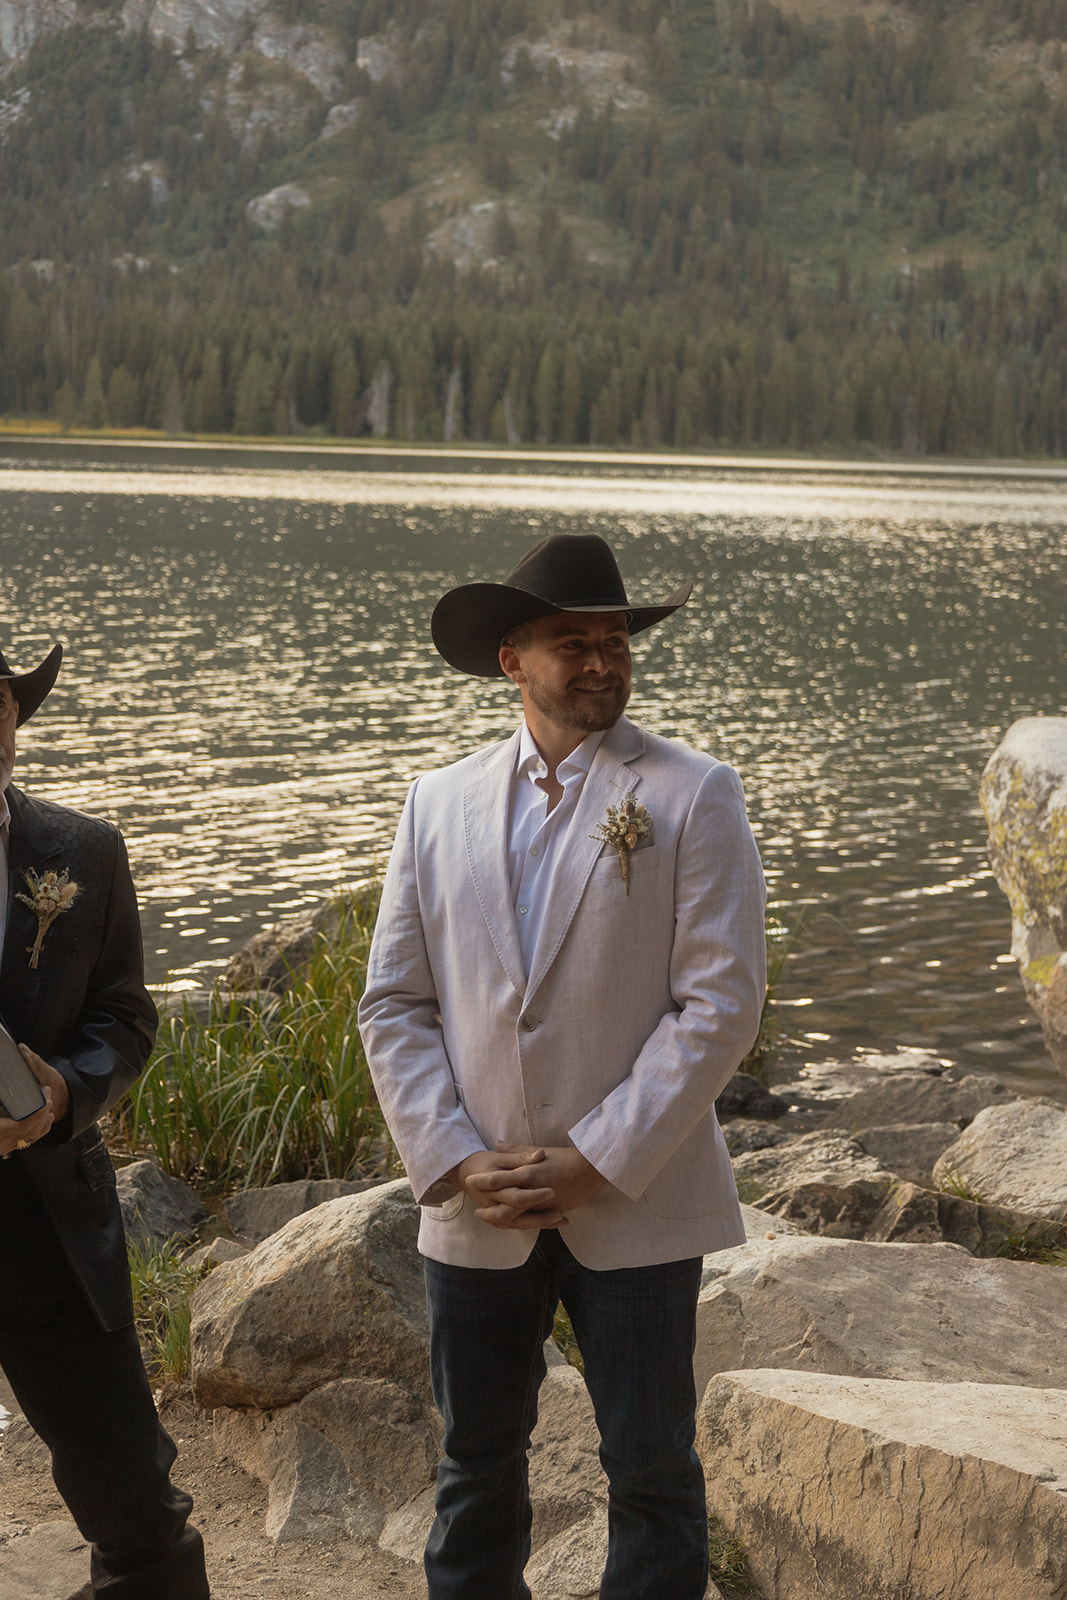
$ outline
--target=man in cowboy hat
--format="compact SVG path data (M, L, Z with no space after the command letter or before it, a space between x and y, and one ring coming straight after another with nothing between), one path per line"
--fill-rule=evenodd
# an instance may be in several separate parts
M27 1419L51 1450L54 1480L92 1551L90 1585L80 1592L120 1600L206 1600L208 1593L201 1536L187 1524L192 1500L169 1484L175 1447L160 1425L139 1351L115 1176L97 1121L127 1091L145 1065L156 1030L156 1010L144 986L140 926L125 848L117 830L109 824L30 797L11 786L16 730L34 714L56 681L62 652L58 644L36 670L17 675L0 654L0 868L8 891L0 900L0 1015L44 1091L44 1107L18 1122L0 1112L0 1364ZM58 887L63 910L42 916L42 893Z
M609 1485L609 1547L601 1600L704 1600L708 1569L704 1483L693 1447L695 1310L704 1253L744 1242L744 1228L713 1101L756 1037L764 989L763 879L737 776L726 764L640 729L623 717L631 682L630 636L671 615L689 596L688 584L654 607L630 604L611 549L598 536L551 536L529 552L503 584L467 584L443 596L432 617L435 646L461 672L507 677L519 687L525 719L516 734L412 785L386 876L360 1019L373 1079L421 1209L434 1393L446 1427L434 1522L424 1556L431 1600L529 1600L523 1573L531 1545L526 1453L545 1367L542 1347L560 1299L571 1316L595 1410Z

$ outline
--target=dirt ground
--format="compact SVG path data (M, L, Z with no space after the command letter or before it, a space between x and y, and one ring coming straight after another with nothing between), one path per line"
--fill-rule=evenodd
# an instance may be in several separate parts
M217 1457L209 1417L198 1411L184 1388L161 1398L161 1415L179 1450L173 1481L194 1496L194 1521L204 1536L213 1600L248 1600L268 1594L280 1600L424 1600L426 1592L420 1569L363 1544L347 1543L326 1546L306 1543L273 1544L263 1533L267 1499L265 1487L238 1467ZM0 1595L6 1600L71 1600L88 1578L89 1552L77 1535L46 1468L19 1467L0 1450Z

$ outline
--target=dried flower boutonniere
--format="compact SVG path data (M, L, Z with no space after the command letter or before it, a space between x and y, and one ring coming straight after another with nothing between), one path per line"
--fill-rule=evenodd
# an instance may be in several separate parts
M630 891L631 869L630 857L633 850L641 840L649 836L653 828L653 821L645 807L636 803L632 790L620 804L607 806L607 820L598 824L596 833L590 836L610 846L618 855L623 883L627 896Z
M71 880L65 868L60 874L51 870L39 876L33 869L26 869L23 875L31 894L18 893L17 899L31 909L39 919L36 940L30 950L29 968L37 969L44 936L60 914L68 910L79 892L80 886Z

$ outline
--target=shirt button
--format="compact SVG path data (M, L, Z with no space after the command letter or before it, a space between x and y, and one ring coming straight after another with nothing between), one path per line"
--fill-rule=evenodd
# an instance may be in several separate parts
M530 854L535 857L539 855L539 848L537 845L533 845L530 850Z
M517 909L520 916L525 916L528 912L528 907L524 905L520 905Z

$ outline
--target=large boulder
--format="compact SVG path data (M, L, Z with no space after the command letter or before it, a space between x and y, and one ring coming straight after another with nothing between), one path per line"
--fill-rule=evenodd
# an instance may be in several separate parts
M954 1244L916 1246L785 1236L707 1258L698 1304L695 1367L699 1394L716 1372L740 1368L776 1367L860 1377L956 1382L971 1381L1067 1388L1067 1351L1060 1333L1067 1320L1067 1274L1057 1268L1001 1259L978 1260ZM722 1262L717 1277L708 1263Z
M127 1238L141 1246L160 1247L175 1241L188 1242L195 1239L199 1227L208 1220L209 1214L194 1191L181 1181L163 1173L149 1160L138 1160L118 1169L116 1176L118 1195Z
M968 1189L988 1203L1012 1207L1053 1218L1067 1218L1067 1110L1046 1098L1034 1098L991 1107L980 1113L956 1141L945 1149L934 1168L935 1181Z
M752 1574L766 1600L990 1600L1063 1600L1067 1545L1067 1395L1062 1390L968 1383L894 1382L777 1370L723 1372L709 1387L698 1413L698 1447L707 1480L710 1507L745 1545Z
M1047 1049L1059 1071L1067 1075L1067 790L1067 718L1026 717L1013 724L985 767L979 791L989 830L988 851L995 878L1010 902L1012 917L1012 946L1028 1001L1040 1019Z
M405 1179L331 1201L296 1218L242 1259L218 1266L195 1291L192 1312L192 1369L194 1394L202 1407L235 1406L274 1409L300 1400L313 1389L353 1374L401 1383L418 1395L428 1395L428 1343L422 1272L417 1249L418 1209Z

